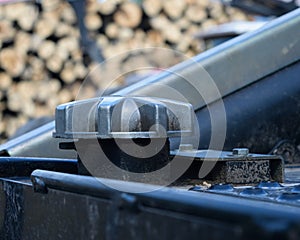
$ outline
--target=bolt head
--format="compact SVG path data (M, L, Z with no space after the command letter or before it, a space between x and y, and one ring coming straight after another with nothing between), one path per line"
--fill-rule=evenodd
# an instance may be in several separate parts
M194 150L194 148L192 144L180 144L179 147L179 151L190 151Z
M236 156L247 156L249 153L249 149L247 148L235 148L232 150L232 154Z

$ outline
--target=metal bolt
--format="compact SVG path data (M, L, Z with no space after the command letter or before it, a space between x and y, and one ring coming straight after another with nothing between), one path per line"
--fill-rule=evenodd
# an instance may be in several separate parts
M180 144L179 147L179 151L192 151L194 149L192 144Z
M234 155L241 156L247 156L249 153L249 149L247 148L235 148L232 150L232 154Z

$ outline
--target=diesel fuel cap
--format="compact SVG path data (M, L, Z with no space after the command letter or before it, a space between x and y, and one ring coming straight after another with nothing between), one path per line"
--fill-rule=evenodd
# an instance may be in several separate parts
M115 168L111 166L107 167L111 163L119 168L129 172L140 173L152 172L165 166L171 161L170 156L170 143L169 138L174 137L191 136L194 132L194 112L192 104L159 98L110 96L73 102L61 105L57 107L55 120L56 126L54 137L66 139L73 139L73 145L78 154L79 170L79 174L89 174L93 171L92 175L105 176L105 172ZM64 142L60 148L71 149ZM110 160L100 164L99 163L104 159Z

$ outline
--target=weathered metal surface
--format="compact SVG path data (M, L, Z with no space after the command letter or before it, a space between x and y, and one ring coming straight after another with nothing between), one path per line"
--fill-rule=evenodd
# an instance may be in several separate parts
M75 200L76 204L80 204L81 227L75 228L79 222L74 219L72 231L63 234L75 234L79 236L84 226L82 222L86 222L86 211L91 202L87 201L88 196L92 196L96 204L93 208L95 214L99 217L94 219L96 233L101 233L100 238L107 238L116 239L125 238L178 239L186 238L193 239L199 239L199 237L207 237L211 239L222 239L226 236L236 238L250 239L258 236L268 238L279 236L284 239L289 238L291 234L299 234L299 216L298 205L292 204L286 207L284 202L269 203L264 201L253 201L249 198L241 198L237 201L235 197L220 195L216 198L214 194L204 192L195 193L167 188L151 191L151 186L120 181L118 184L127 185L127 189L138 188L150 191L146 193L136 194L125 194L108 188L105 184L113 180L102 179L43 171L35 171L31 179L40 179L48 190L47 194L31 194L35 197L42 196L39 200L44 204L51 204L49 197L56 193L55 197L51 198L54 204L59 205L59 209L63 210L69 221L75 217L79 217L79 213L73 212L71 216L68 210L72 208L71 199ZM50 216L40 221L48 221L53 226L51 221L53 212L49 210ZM60 219L61 223L67 224L66 219ZM208 229L215 231L213 235ZM62 201L66 204L61 207ZM98 222L100 216L102 223ZM58 226L58 232L62 228ZM41 208L45 210L50 208ZM57 212L54 213L58 217ZM88 227L85 231L89 231ZM81 202L80 199L86 202Z
M300 224L299 202L296 197L291 198L287 193L279 191L283 190L298 191L298 186L283 186L279 184L261 184L255 188L245 187L243 189L231 187L226 185L216 185L209 190L197 192L167 188L153 191L158 187L141 184L105 179L98 179L91 177L37 170L31 175L33 185L20 181L4 178L0 179L0 219L2 239L119 239L197 239L201 238L222 239L229 237L233 239L249 239L258 238L271 239L275 237L282 239L288 239L299 234ZM112 181L116 184L124 186L124 189L138 189L146 191L139 194L123 193L107 187L108 183ZM277 199L271 192L277 191L281 197ZM264 198L272 196L275 200L269 202ZM238 190L240 197L236 199ZM226 195L222 193L227 189ZM280 198L288 198L288 201Z
M212 218L204 220L201 216L187 214L183 212L178 212L167 209L163 209L158 206L158 201L149 199L152 204L143 206L137 211L132 209L127 199L135 197L131 195L116 194L113 199L105 199L98 197L92 197L87 194L78 194L60 190L50 189L46 194L34 193L31 186L20 185L16 188L16 183L8 182L7 185L16 190L15 194L20 196L16 199L19 205L19 209L14 208L13 204L7 200L7 204L9 211L4 219L5 227L2 228L4 239L28 240L43 239L112 239L183 239L187 237L190 239L197 239L210 236L210 239L220 239L225 235L231 236L234 240L242 235L240 227L232 223L227 223L221 220ZM17 217L17 222L9 220L9 216ZM3 187L0 185L0 192L3 193ZM214 232L213 234L209 233L208 229ZM5 208L0 208L2 213ZM138 198L138 204L142 202Z
M231 152L222 152L202 150L194 150L192 151L171 151L171 155L182 158L182 162L192 157L195 160L182 177L182 180L187 179L198 179L199 172L204 162L208 161L215 166L212 169L202 180L208 181L214 183L225 183L244 184L257 183L263 181L275 181L284 182L284 165L282 160L280 157L272 155L262 155L256 154L236 155ZM210 152L216 152L215 156L218 156L218 158L209 155Z
M78 152L78 168L79 174L90 175L98 177L107 177L126 178L126 172L137 173L141 173L138 178L142 176L143 173L147 173L158 170L166 166L170 161L170 154L169 139L151 139L151 147L148 151L144 148L137 148L134 154L128 154L124 149L129 148L133 149L134 147L129 147L136 144L144 147L150 143L149 139L140 138L133 141L132 139L110 139L88 140L79 140L76 144L76 148ZM112 175L110 169L111 164L112 164L125 171L124 176ZM106 161L101 161L105 156L110 164L105 165Z
M239 199L240 198L254 199L259 200L271 202L277 202L282 203L288 205L300 206L300 187L299 183L295 184L295 183L283 183L264 181L266 182L261 182L255 186L233 186L229 184L213 185L209 187L197 186L191 188L190 190L200 192L208 192L216 194L220 194L231 195Z
M236 161L228 162L226 163L225 174L226 177L225 180L226 183L253 183L263 181L267 181L271 179L271 171L270 164L268 160L264 161Z

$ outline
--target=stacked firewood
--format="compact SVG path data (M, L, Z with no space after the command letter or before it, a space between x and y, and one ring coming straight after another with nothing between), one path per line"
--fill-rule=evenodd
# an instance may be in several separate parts
M0 133L3 140L12 135L16 129L31 119L54 114L55 107L59 104L76 99L77 94L83 80L90 71L96 66L95 62L86 62L80 47L80 34L76 25L77 20L72 8L65 0L53 0L49 1L41 1L41 6L28 3L20 3L9 5L1 5L0 10L0 114ZM108 59L122 53L113 66L109 71L121 71L125 65L134 65L142 60L135 55L128 57L125 52L131 49L151 47L161 47L173 49L183 53L188 56L192 56L202 51L201 42L193 38L194 34L215 25L234 20L247 20L248 16L235 9L223 6L216 1L204 0L146 0L137 2L121 0L110 0L104 1L88 0L86 8L87 14L84 20L90 35L102 49L104 56ZM176 63L176 59L171 56L167 56L160 61L163 67L169 66ZM88 88L84 93L85 97L91 97L97 89ZM110 81L109 77L102 72L103 86L97 86L100 88L104 86L105 81ZM114 86L123 84L125 79L119 79Z

